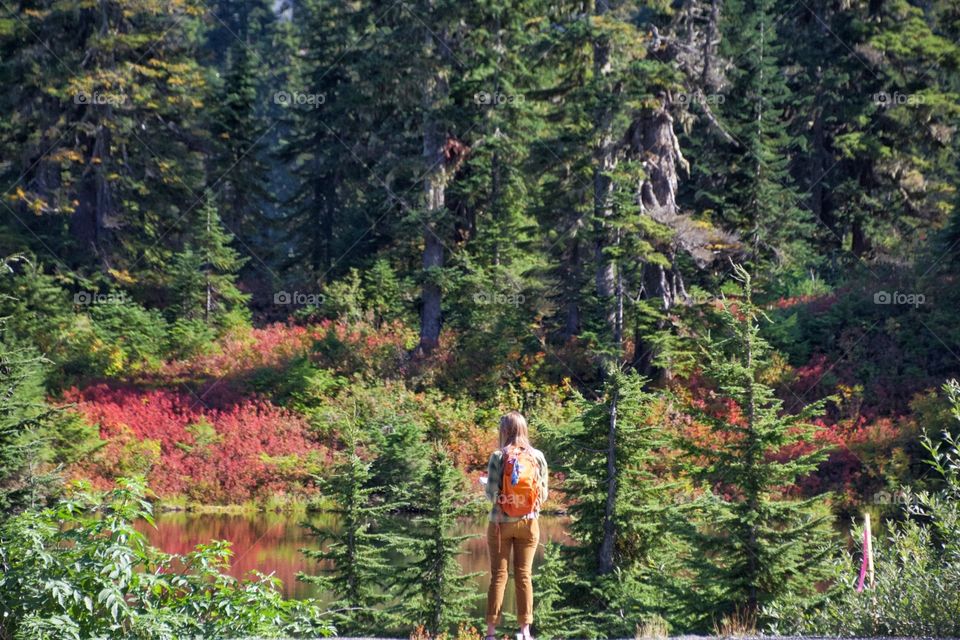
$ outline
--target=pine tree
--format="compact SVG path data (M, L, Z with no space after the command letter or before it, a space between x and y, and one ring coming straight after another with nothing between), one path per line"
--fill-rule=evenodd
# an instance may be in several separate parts
M738 613L754 617L762 607L795 598L816 599L818 581L827 575L826 561L832 545L831 522L823 507L823 498L794 499L788 491L799 479L815 471L826 453L813 439L815 427L808 422L822 411L822 402L809 405L794 413L788 413L767 380L771 349L760 333L761 310L753 303L751 277L741 266L735 270L744 292L736 301L725 301L722 313L724 336L713 336L705 350L704 374L715 386L719 399L732 401L736 410L724 404L721 411L691 408L695 418L707 427L711 444L689 440L683 445L696 464L689 472L704 483L706 494L699 504L695 530L688 531L690 542L700 551L693 569L697 576L697 590L705 596L701 611L716 617Z
M229 50L226 70L211 128L215 143L216 154L211 170L211 182L218 187L218 206L223 213L224 225L246 245L253 246L266 235L267 207L271 202L270 185L270 168L266 162L265 151L272 128L265 123L259 103L265 100L259 89L264 67L253 44L235 40Z
M374 8L311 0L295 6L296 23L291 34L293 55L287 73L274 96L282 123L282 133L276 154L291 179L282 196L281 225L287 250L280 264L294 275L314 285L326 283L334 276L347 271L355 257L374 247L380 230L373 225L382 211L380 202L366 194L368 190L376 193L381 187L363 164L370 161L366 151L367 138L376 133L376 108L368 101L383 91L367 88L368 73L364 68L373 36L363 30L373 28ZM313 103L297 103L296 95L314 97Z
M397 505L377 498L380 488L369 483L372 477L369 463L363 461L355 451L349 450L341 455L341 460L320 483L320 489L337 504L333 511L341 520L333 527L321 527L308 523L304 524L316 537L321 548L301 550L308 558L329 564L330 568L322 575L299 574L298 579L318 586L334 598L329 608L338 633L371 634L399 624L387 607L392 598L389 577L394 571L393 561L387 556L392 550L402 546L396 536L385 531L384 518Z
M577 632L593 637L620 637L635 633L635 625L651 615L671 612L675 608L669 583L679 543L674 530L678 514L667 469L661 456L670 443L658 425L665 407L655 394L644 390L645 380L633 372L612 371L606 378L603 397L598 401L580 400L584 409L565 440L563 448L569 454L565 489L574 499L570 531L577 544L566 550L569 564L568 574L577 578L565 595L564 602L581 612Z
M5 86L16 87L2 96L3 112L13 115L1 141L4 157L14 160L0 167L0 180L14 197L13 212L34 232L29 237L38 255L58 246L57 257L84 271L96 268L127 282L168 263L171 253L167 238L175 236L200 191L204 173L202 147L208 136L199 123L207 92L206 78L196 58L203 8L191 0L158 1L108 0L94 4L79 0L45 1L16 6L0 34L0 76Z
M171 289L177 300L175 307L178 319L199 320L211 325L225 326L242 319L249 295L242 292L236 285L236 273L247 260L229 245L233 239L232 234L225 232L216 207L214 194L208 192L203 205L191 219L188 239L182 251L176 256L171 271Z
M789 89L782 64L783 52L773 0L743 0L728 6L726 32L737 66L731 73L731 87L724 105L726 122L735 141L734 146L720 161L729 166L721 198L720 214L728 226L741 229L741 238L748 250L748 259L756 270L775 275L793 272L816 263L810 246L816 223L809 210L801 205L801 194L790 171L792 158L799 151L797 142L790 132L790 106L794 99Z
M468 620L473 605L479 597L471 583L471 579L480 574L463 574L459 561L464 541L476 536L451 534L457 519L471 511L470 505L459 503L463 495L463 478L440 445L436 445L430 457L423 488L426 496L423 513L414 520L406 551L411 558L398 582L401 610L408 623L422 625L430 633L450 632L458 623Z
M52 478L42 470L44 438L55 410L45 403L42 365L45 361L30 349L18 344L6 327L6 321L0 318L0 522L25 508L38 505L49 491Z
M569 564L563 552L562 546L555 542L545 543L543 560L533 578L535 593L535 635L550 640L570 637L576 631L578 622L581 618L582 613L575 605L569 603L569 593L575 582L569 571Z

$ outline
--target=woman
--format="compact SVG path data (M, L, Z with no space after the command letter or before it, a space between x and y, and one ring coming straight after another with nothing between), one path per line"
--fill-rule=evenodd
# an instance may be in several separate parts
M499 432L499 449L491 454L487 467L486 494L493 504L489 519L487 536L491 563L491 579L486 607L487 639L495 638L496 625L500 618L503 597L508 577L508 564L512 548L513 553L517 608L517 617L523 639L530 640L530 626L533 620L532 564L539 540L538 510L548 496L548 468L543 454L530 445L526 420L519 412L513 411L501 417Z

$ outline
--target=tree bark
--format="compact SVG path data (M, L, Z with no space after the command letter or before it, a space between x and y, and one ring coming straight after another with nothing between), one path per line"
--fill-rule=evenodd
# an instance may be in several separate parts
M594 154L593 184L594 190L594 258L596 266L595 281L596 291L605 309L606 319L611 335L615 332L616 314L614 300L616 273L616 264L607 254L606 250L613 242L611 231L607 222L613 215L613 182L608 174L616 167L615 142L611 129L612 113L607 103L613 96L599 95L597 108L594 117L594 132L596 139ZM594 80L600 85L602 93L607 91L602 82L611 72L611 47L606 38L602 36L593 39L593 64ZM610 10L606 0L596 0L594 10L595 17L603 17Z
M448 90L446 78L439 66L429 74L425 83L423 99L424 117L423 140L423 155L426 172L424 179L425 204L424 208L422 265L424 281L422 286L420 340L418 350L421 354L431 353L438 345L441 327L441 314L442 292L436 277L436 271L444 265L444 246L438 234L437 218L445 208L445 192L447 177L444 153L445 136L441 133L441 124L438 120L437 108L445 98ZM428 51L435 51L434 37L428 28L425 32L425 45Z
M583 264L581 254L581 240L579 234L574 234L570 242L568 250L563 255L563 273L564 320L563 336L566 341L580 334L581 327L580 292Z
M603 536L598 554L598 574L603 575L612 572L614 568L614 554L616 533L615 510L618 485L616 464L617 420L618 390L615 388L611 396L607 449L607 492L604 512L603 527Z

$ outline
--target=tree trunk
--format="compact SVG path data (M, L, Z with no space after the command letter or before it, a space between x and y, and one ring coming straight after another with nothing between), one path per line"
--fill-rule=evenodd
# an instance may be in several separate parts
M815 92L812 133L811 173L810 178L812 185L810 192L811 209L817 219L833 231L834 222L826 206L826 196L823 181L826 165L826 151L824 143L823 110L823 96L822 75L821 68L817 67L817 88Z
M759 552L756 518L760 510L758 489L752 481L747 492L748 508L752 516L745 547L747 558L748 583L747 604L748 611L753 615L758 611L758 585L760 568L758 564ZM757 459L756 410L756 400L754 392L755 376L753 359L754 341L752 327L746 327L748 339L746 345L746 369L751 372L749 379L745 381L747 385L747 444L748 450L745 462L753 478L757 472L755 468L761 461ZM748 323L753 321L746 319Z
M607 492L603 523L603 536L598 555L598 574L602 575L612 572L614 568L614 554L616 530L615 519L615 510L617 491L616 446L617 436L617 415L618 391L615 387L611 397L607 450Z
M445 208L445 191L447 176L444 154L445 137L442 133L437 118L437 108L447 95L447 80L439 67L428 76L425 83L423 100L424 106L423 156L426 169L424 178L425 200L423 228L424 247L422 256L423 282L421 296L421 321L418 353L428 354L438 346L441 327L441 313L442 291L436 279L436 270L442 268L444 263L444 247L439 235L439 227L436 220ZM435 49L433 33L426 29L425 36L425 46L429 52Z
M616 313L613 299L615 291L616 266L605 250L613 243L612 234L607 221L613 216L613 182L608 174L616 167L615 144L611 129L612 121L612 112L607 103L613 96L597 96L599 104L594 115L594 127L595 141L593 179L594 185L594 226L595 236L594 257L596 268L595 278L596 292L605 310L606 318L611 336L615 331ZM601 91L607 92L601 81L611 73L611 47L606 38L601 36L593 39L593 68L595 81L601 84ZM595 0L594 16L601 17L609 11L607 0Z
M91 147L89 164L94 167L82 178L78 205L71 216L70 225L71 235L79 246L90 249L99 259L103 268L109 268L109 229L116 224L111 218L112 196L109 184L105 176L105 168L109 160L109 133L104 125L97 123L94 140ZM111 116L110 106L103 106L107 111L106 118Z
M580 334L581 327L580 300L580 284L582 280L582 262L579 235L574 235L570 242L569 248L563 256L563 290L564 322L563 336L566 341Z
M337 207L337 188L339 177L338 172L334 171L329 177L325 185L323 196L324 207L323 209L324 213L322 229L323 229L323 262L322 262L324 273L328 275L333 266L333 246L335 215Z
M310 230L311 241L310 252L310 265L313 276L317 278L317 284L320 285L324 279L323 275L324 253L323 232L327 203L324 197L323 175L318 172L314 179L313 187L312 226Z

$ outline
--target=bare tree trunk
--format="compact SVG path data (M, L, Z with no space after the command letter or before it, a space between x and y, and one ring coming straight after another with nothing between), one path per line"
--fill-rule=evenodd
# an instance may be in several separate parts
M204 257L205 298L204 317L204 323L209 323L213 305L213 286L211 280L211 272L212 266L209 254ZM206 209L206 216L205 225L207 237L210 238L211 226L211 213L209 209Z
M618 487L616 462L617 420L618 390L615 388L611 396L609 419L608 439L606 456L607 460L607 491L603 523L603 535L598 554L598 573L602 575L612 572L614 568L614 552L616 532L615 511L617 492Z
M313 276L317 278L317 284L321 285L323 280L322 271L325 260L325 251L323 239L323 232L325 220L327 216L327 204L324 194L323 174L318 171L315 175L313 183L312 227L310 231L311 242L310 247L310 265Z
M78 205L70 218L70 233L79 245L89 248L99 259L104 268L109 268L110 250L110 236L109 229L116 224L111 218L112 198L110 187L105 175L105 168L109 161L109 152L108 131L102 123L98 123L90 154L92 169L88 169L88 174L83 177ZM104 106L107 111L106 117L110 117L109 106Z
M324 272L326 278L333 266L333 244L335 217L337 206L337 187L339 178L337 170L329 177L324 186L323 199L323 218L322 231L323 237L322 252L323 258L322 267Z
M612 336L615 330L615 312L613 300L616 276L616 266L605 250L612 244L612 235L607 222L613 215L613 183L608 174L616 167L615 142L611 129L613 113L606 102L613 96L597 96L599 103L594 116L594 133L596 137L593 174L594 190L594 225L595 235L594 258L596 266L595 281L597 294L605 308L607 322ZM611 46L605 37L596 37L593 42L593 68L595 81L601 83L611 72ZM609 11L608 0L595 0L594 16L601 17Z
M445 137L440 129L440 124L437 120L437 108L446 96L448 89L446 77L438 68L429 75L425 83L423 104L424 110L423 155L426 171L424 179L425 205L423 228L424 246L422 260L424 279L421 295L421 318L419 352L423 354L429 353L438 346L441 327L441 311L442 293L434 272L444 266L444 246L438 234L437 218L445 208L445 191L447 179L447 172L444 160L444 147ZM425 45L428 51L435 50L434 35L427 29L425 35Z
M746 548L748 568L750 583L748 587L748 600L747 605L749 613L756 614L758 607L757 583L759 579L760 568L758 564L759 552L757 525L752 521L749 526ZM746 464L751 467L756 466L760 461L756 459L756 400L754 391L755 377L751 372L751 378L745 381L747 385L747 443L750 453L747 457ZM757 488L752 486L748 490L749 507L751 514L756 515L760 509L760 500ZM753 372L753 340L752 333L748 333L748 338L746 346L746 370ZM751 332L749 326L746 331ZM753 322L748 319L744 322Z
M580 302L580 292L579 288L582 278L583 261L581 255L581 241L579 235L575 235L570 242L569 250L565 253L563 274L564 284L564 322L563 337L568 340L579 334L581 327Z

